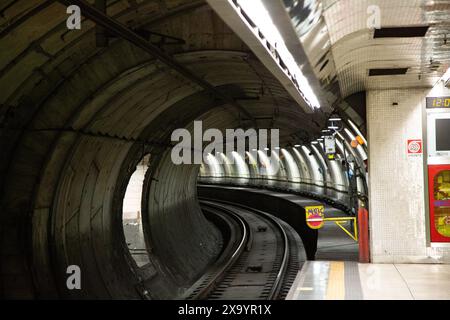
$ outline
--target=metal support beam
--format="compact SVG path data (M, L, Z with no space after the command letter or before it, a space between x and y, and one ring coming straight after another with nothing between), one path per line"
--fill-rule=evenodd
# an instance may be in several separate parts
M138 35L136 33L119 22L109 17L104 13L94 7L84 0L60 0L58 1L65 5L76 5L80 7L83 16L93 21L98 25L103 27L110 33L127 40L148 53L166 65L212 94L216 98L223 101L237 109L244 114L246 118L250 119L255 127L257 127L257 123L254 117L244 108L233 99L222 92L206 81L196 75L190 70L179 63L150 42Z

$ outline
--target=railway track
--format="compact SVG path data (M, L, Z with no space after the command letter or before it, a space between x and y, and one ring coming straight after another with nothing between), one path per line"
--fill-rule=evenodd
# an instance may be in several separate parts
M285 298L304 260L303 248L299 237L291 227L279 219L264 212L233 203L204 200L200 202L205 213L223 232L225 245L218 259L207 271L186 293L184 299L236 299L273 300Z

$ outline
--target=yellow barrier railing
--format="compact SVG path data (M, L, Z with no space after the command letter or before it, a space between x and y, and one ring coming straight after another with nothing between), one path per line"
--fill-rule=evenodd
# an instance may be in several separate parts
M334 218L325 218L323 219L325 222L330 221L334 222L349 236L355 241L358 241L358 234L357 221L356 217L338 217ZM347 222L349 221L353 221L354 230L354 234L350 231L345 228L342 224L343 222Z

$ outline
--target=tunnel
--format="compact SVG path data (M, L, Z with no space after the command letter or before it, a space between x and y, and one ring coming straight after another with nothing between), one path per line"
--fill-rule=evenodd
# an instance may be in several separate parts
M306 63L299 68L305 74L322 107L315 106L300 78L289 69L279 44L271 45L256 24L241 4L240 19L250 26L250 33L238 22L231 23L222 15L221 2L200 0L125 1L119 0L100 1L6 0L0 4L0 133L1 139L0 178L0 293L5 299L153 299L160 300L183 299L204 274L222 256L231 235L223 230L226 220L211 217L218 209L207 201L232 201L276 216L279 225L289 228L300 247L293 250L299 254L295 272L300 271L302 262L313 259L317 249L317 231L306 226L304 208L311 199L331 212L340 212L345 219L356 219L361 208L368 206L369 186L378 176L369 176L369 152L367 138L374 139L366 122L366 88L348 83L343 72L338 76L329 50L308 51L309 39L303 39L325 25L322 6L303 11L303 21L294 28L306 49L294 59L315 60L326 51L318 64ZM209 129L224 133L231 129L255 130L260 139L262 130L279 130L279 144L248 150L243 154L220 152L208 153L208 163L177 164L173 162L174 146L173 133L178 129L193 136L200 121L203 132ZM71 290L68 286L71 265L81 269L82 290ZM284 1L285 15L273 15L274 24L295 23L294 10L289 11L289 1ZM287 190L304 200L280 200L261 193ZM326 152L325 139L337 127L335 152ZM140 247L130 250L138 231ZM270 14L278 9L262 0ZM288 39L288 33L280 26L281 37ZM133 216L127 217L128 207L133 207ZM260 43L247 39L258 36ZM210 141L200 141L200 149ZM223 191L234 186L236 191ZM247 194L243 187L254 190ZM77 8L81 17L77 24Z

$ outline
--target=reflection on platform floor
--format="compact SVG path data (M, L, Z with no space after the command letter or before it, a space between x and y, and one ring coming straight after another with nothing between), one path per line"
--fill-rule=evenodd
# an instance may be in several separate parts
M446 300L450 299L450 265L416 264L360 264L356 262L332 261L307 261L298 275L288 295L287 300L409 300L418 300L439 299Z

